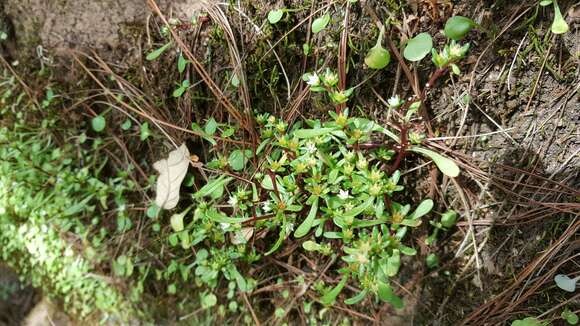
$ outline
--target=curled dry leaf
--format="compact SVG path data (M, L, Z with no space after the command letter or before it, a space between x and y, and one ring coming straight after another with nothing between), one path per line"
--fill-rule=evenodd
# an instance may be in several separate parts
M185 144L182 144L180 147L170 152L168 158L160 160L154 163L153 167L159 172L159 176L157 182L155 203L160 207L166 209L171 209L175 207L179 200L179 192L181 184L186 175L190 160L190 154Z

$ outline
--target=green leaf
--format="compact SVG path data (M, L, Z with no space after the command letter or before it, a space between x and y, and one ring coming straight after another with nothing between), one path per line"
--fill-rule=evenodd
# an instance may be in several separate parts
M302 243L302 247L307 251L315 251L319 250L321 246L315 242L311 240L309 240Z
M185 69L188 62L183 56L183 53L180 52L180 54L178 58L178 69L179 73L183 73Z
M381 44L382 42L382 37L384 32L384 28L381 28L375 46L370 49L365 57L364 61L367 66L372 69L382 69L386 67L390 62L390 55L389 51L383 48Z
M413 38L408 41L404 50L403 54L406 59L414 62L422 60L428 53L430 53L433 46L432 38L429 33L420 33Z
M261 187L264 189L269 190L274 190L274 188L273 184L272 179L269 175L265 175L261 183Z
M270 24L275 24L280 21L284 14L284 10L282 9L278 9L274 10L271 10L268 14L268 20Z
M459 168L454 161L448 158L430 150L421 147L415 146L408 150L418 153L427 157L433 160L436 165L443 174L450 177L457 177L460 172Z
M131 120L130 119L126 119L121 126L122 131L123 130L127 130L131 128L132 124Z
M213 117L211 117L207 122L205 126L205 133L209 135L214 135L217 129L217 123Z
M432 253L426 257L426 264L428 268L432 268L436 267L439 263L439 260L436 254Z
M466 17L460 16L453 16L448 19L445 25L444 30L445 35L449 38L456 41L460 40L466 36L476 24L470 19Z
M229 217L226 215L213 209L208 209L205 215L213 221L219 223L234 224L238 224L243 223L249 220L249 218L241 218Z
M368 293L368 289L363 289L363 290L353 297L349 298L344 301L345 304L350 305L356 304L363 300L366 296Z
M561 34L566 33L569 29L569 27L562 15L559 7L556 0L553 1L554 13L554 20L551 26L551 31L555 34Z
M69 216L78 214L86 208L87 204L94 196L94 194L91 194L81 201L67 208L63 213L64 216Z
M221 188L223 192L223 187L233 179L232 177L226 177L222 175L218 178L210 181L205 185L197 192L193 195L193 199L197 199L210 195L215 192L219 191Z
M318 33L323 30L327 26L330 21L330 17L331 18L329 14L322 15L324 16L318 18L313 21L311 29L313 33Z
M363 212L373 205L374 197L369 197L365 202L358 206L350 210L343 213L342 216L347 218L351 217L355 217Z
M159 206L158 206L154 203L152 203L148 208L146 211L146 213L147 217L151 218L155 218L158 216L159 210Z
M348 275L345 275L337 285L331 290L326 293L320 300L322 304L329 306L334 304L338 295L339 295L342 290L346 284L348 280Z
M240 83L240 81L237 75L238 74L233 74L231 78L231 85L236 88L238 88Z
M141 141L145 141L150 135L151 137L151 133L150 131L148 122L146 122L142 124L140 128L140 139Z
M307 138L312 138L320 136L325 135L337 129L333 128L318 128L316 129L299 129L294 131L294 136L298 138L309 139Z
M267 256L276 251L281 245L285 239L286 237L285 225L282 225L280 228L279 235L277 240L274 244L270 249L269 251L264 254L265 255Z
M455 211L451 210L450 210L441 215L441 225L447 228L449 228L455 225L457 217L457 213Z
M100 132L104 130L106 126L106 122L105 118L101 115L98 115L91 120L91 124L92 128L95 132Z
M426 199L421 202L413 213L409 215L409 219L418 219L425 215L429 213L433 207L434 203L431 199Z
M251 154L251 151L247 150L241 150L237 149L237 150L232 151L228 159L229 164L231 168L235 171L239 171L243 170Z
M390 303L394 308L399 309L403 308L404 306L403 301L395 294L390 285L379 280L378 283L378 292L379 298L383 301Z
M202 295L201 302L203 308L206 309L215 306L217 303L217 297L212 293L210 293L206 295Z
M146 60L151 61L156 59L165 51L171 46L171 42L170 42L153 51L146 56Z
M185 211L181 213L172 215L170 219L170 223L172 228L175 232L180 232L184 230L184 225L183 220L188 211L187 209L186 211Z
M295 229L294 235L296 238L300 238L306 235L310 230L311 229L318 210L318 204L319 198L318 199L317 197L312 205L308 215L304 221L300 224L296 230Z
M416 249L402 245L400 246L400 250L404 255L411 256L415 256L417 253Z
M552 4L553 1L551 0L543 0L539 2L540 6L547 6L551 4Z
M520 320L516 320L511 323L511 326L543 326L547 324L541 322L537 319L533 317L527 317L527 318Z
M185 79L180 86L181 87L176 88L172 94L172 96L177 98L182 96L186 90L187 90L190 85L190 83L188 79Z
M391 256L387 259L386 268L386 273L385 273L388 277L392 277L396 275L398 272L401 264L400 255L398 250L393 250L393 255Z
M450 67L451 65L452 72L456 75L461 75L461 71L459 67L455 64L451 64Z
M400 224L401 225L412 227L417 227L421 225L422 223L423 222L419 219L414 219L406 218L401 221Z
M561 314L562 319L566 320L568 324L573 325L574 325L578 324L579 318L577 314L573 312L568 308L564 309Z

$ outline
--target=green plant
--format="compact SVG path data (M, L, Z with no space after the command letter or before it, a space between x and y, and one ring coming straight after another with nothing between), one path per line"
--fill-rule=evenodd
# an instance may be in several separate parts
M331 19L330 14L326 14L322 16L315 19L312 23L311 29L314 34L318 33L325 29L326 27L329 23Z
M268 13L268 17L267 17L270 24L275 24L281 20L284 14L284 10L283 8L281 9L276 9L272 10Z
M566 33L569 29L569 27L562 15L560 9L556 0L543 0L539 2L540 6L547 6L551 4L553 5L554 11L554 19L551 25L551 29L552 33L557 34L561 34Z
M570 325L574 325L578 324L579 319L578 315L574 312L573 312L568 308L567 308L563 310L561 314L562 319L566 320L566 322Z
M444 30L445 35L452 40L457 41L462 39L470 32L472 28L476 26L475 22L470 19L466 17L460 16L453 16L448 19L445 25Z
M375 69L382 69L386 67L390 62L390 54L387 50L382 47L382 39L384 32L384 27L380 28L375 46L370 49L367 54L364 61L366 65L370 68Z
M532 317L527 317L527 318L519 320L516 320L511 323L512 326L544 326L549 325L549 323L540 321L536 318Z

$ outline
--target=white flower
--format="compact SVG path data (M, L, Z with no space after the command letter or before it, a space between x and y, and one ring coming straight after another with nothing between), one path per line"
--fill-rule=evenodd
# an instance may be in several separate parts
M230 196L228 202L229 205L232 206L236 206L238 203L238 198L235 196Z
M320 80L319 76L315 73L311 74L310 74L307 79L307 84L311 86L318 86L320 82Z
M341 200L345 200L349 198L350 198L349 191L347 190L340 190L338 196Z
M265 213L266 212L270 212L272 210L271 206L270 201L266 201L262 203L262 207Z
M305 149L307 153L313 154L314 153L317 151L316 145L312 142L308 142L306 145Z
M225 231L229 228L230 224L226 223L222 223L224 222L220 223L220 226L223 231Z
M393 108L397 108L402 105L402 102L399 96L397 95L395 95L388 99L387 104L388 102L389 107Z

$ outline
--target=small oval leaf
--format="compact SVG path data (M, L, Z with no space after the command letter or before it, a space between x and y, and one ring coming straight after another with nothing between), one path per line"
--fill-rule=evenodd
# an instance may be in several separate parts
M466 17L460 16L453 16L448 19L445 25L444 30L445 35L449 38L456 41L460 40L466 36L476 24L470 19Z
M318 33L323 30L327 26L330 21L330 15L328 14L326 14L321 17L318 18L313 21L311 29L313 33Z
M430 53L433 46L432 38L429 33L420 33L413 38L408 41L403 53L404 57L408 60L414 62L422 60L428 53Z
M106 126L106 122L105 118L101 115L98 115L91 120L91 124L92 128L95 132L100 132L104 130Z
M283 16L284 13L283 9L279 9L275 10L271 10L268 14L268 20L270 24L275 24L280 21Z

